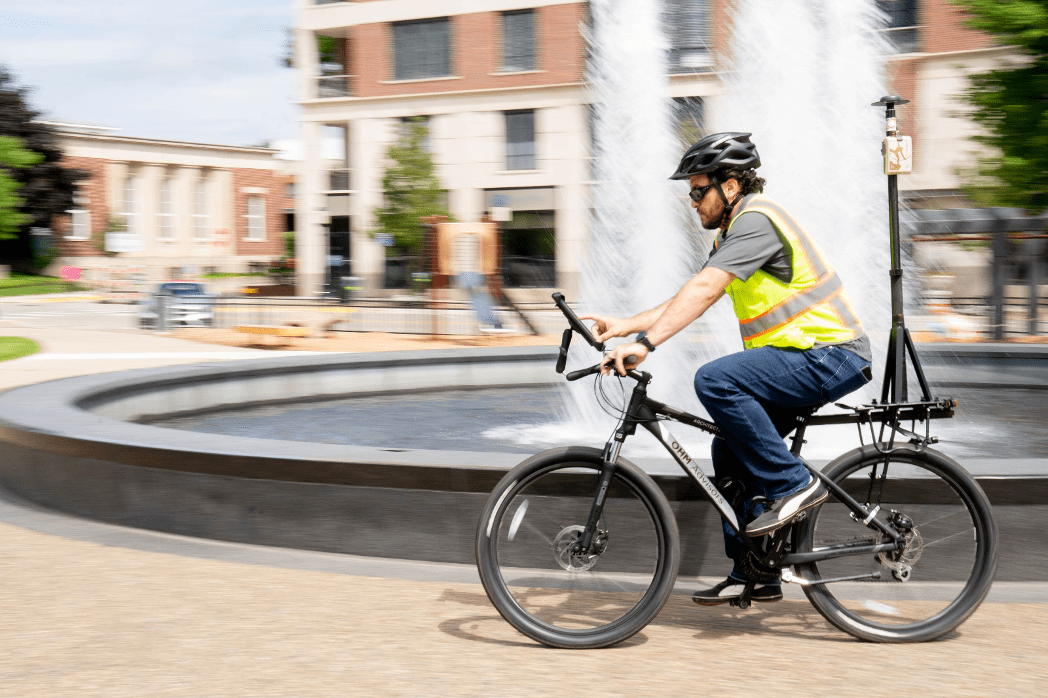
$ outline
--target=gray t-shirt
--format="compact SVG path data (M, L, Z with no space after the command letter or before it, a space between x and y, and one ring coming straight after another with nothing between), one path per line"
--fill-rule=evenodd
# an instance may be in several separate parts
M725 236L724 230L718 233L716 245L704 267L709 266L728 272L745 282L759 269L786 283L791 282L793 266L789 248L783 241L768 217L757 210L743 213L733 220L730 229L730 236ZM864 334L855 339L837 344L868 361L872 361L872 352L868 336ZM745 206L754 195L750 194L736 205L740 209ZM818 342L815 347L827 345Z

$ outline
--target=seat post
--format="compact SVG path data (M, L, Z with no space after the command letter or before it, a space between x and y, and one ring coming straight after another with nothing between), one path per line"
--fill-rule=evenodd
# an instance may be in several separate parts
M796 416L797 426L791 438L791 446L790 451L794 456L799 456L803 445L806 442L804 438L808 420L812 413L810 410L802 414Z

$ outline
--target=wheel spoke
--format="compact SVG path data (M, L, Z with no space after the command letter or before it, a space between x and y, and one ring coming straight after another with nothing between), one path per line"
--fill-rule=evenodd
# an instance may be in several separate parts
M798 566L798 573L810 580L840 580L805 587L805 592L818 610L835 626L862 639L900 642L934 638L963 621L986 595L994 572L996 533L988 502L974 480L951 460L930 449L922 451L903 450L892 453L886 476L877 483L882 514L878 518L884 525L895 528L906 543L901 549L885 553L848 555ZM833 496L798 526L798 550L802 552L857 540L871 540L869 529L851 516L850 509ZM867 446L843 457L826 469L826 474L847 489L861 483L864 492L868 485L870 469L884 464L884 456ZM880 580L854 581L854 577L880 571Z
M671 510L653 481L633 466L621 462L609 487L591 546L584 556L571 550L589 520L603 465L599 451L592 450L592 461L558 460L545 465L537 463L530 472L511 472L503 481L511 488L508 492L493 491L488 504L499 508L485 516L490 525L481 528L482 539L478 549L478 565L487 593L506 619L527 635L557 647L592 647L613 644L638 631L656 614L670 594L679 558L679 546ZM483 536L490 527L490 538Z

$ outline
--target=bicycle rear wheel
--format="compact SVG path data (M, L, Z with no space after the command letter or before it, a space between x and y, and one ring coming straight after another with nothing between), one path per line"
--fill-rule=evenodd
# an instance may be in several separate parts
M478 569L487 594L502 616L519 631L544 644L564 648L597 648L621 642L639 631L657 615L672 591L679 563L679 539L675 520L665 497L652 480L634 465L620 458L606 497L592 554L584 558L571 552L571 547L586 525L599 485L602 457L598 449L573 447L556 449L533 456L510 471L491 494L480 521L477 542Z
M803 588L812 604L834 626L863 640L886 642L915 642L933 639L955 628L974 612L990 589L996 566L996 525L988 499L973 478L954 461L934 450L919 451L908 445L895 447L888 457L869 446L851 451L829 465L824 473L870 510L879 505L878 518L906 536L906 549L890 553L850 555L797 566L797 573L810 584ZM832 493L829 499L797 526L798 552L817 551L830 545L887 543L888 537L864 525Z

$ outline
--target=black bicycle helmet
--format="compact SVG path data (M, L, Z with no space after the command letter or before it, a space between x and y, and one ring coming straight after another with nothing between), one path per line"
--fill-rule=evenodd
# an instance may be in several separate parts
M676 180L687 179L694 175L707 174L724 167L734 167L742 169L758 168L761 163L756 147L750 140L751 133L741 133L731 132L713 134L706 136L691 146L681 160L676 172L669 178Z

